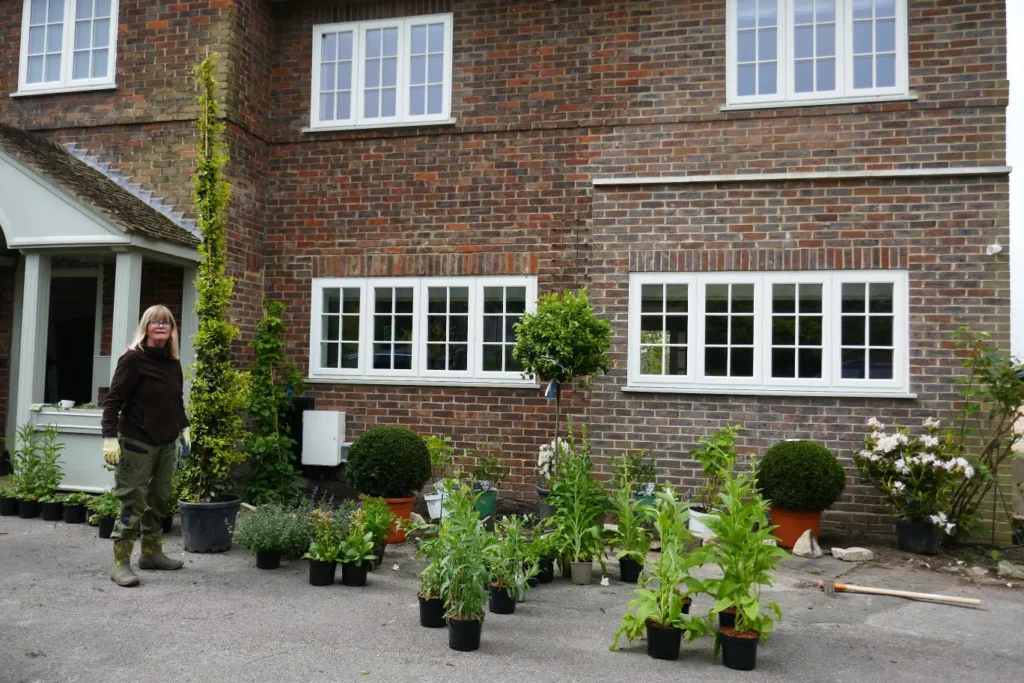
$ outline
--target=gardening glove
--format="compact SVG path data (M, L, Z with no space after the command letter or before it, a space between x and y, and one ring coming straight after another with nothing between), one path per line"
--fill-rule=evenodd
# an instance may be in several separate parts
M181 433L178 440L178 458L180 462L188 458L190 454L191 442L190 432L187 426Z
M105 438L103 441L103 455L106 463L113 466L117 465L120 459L120 447L117 438Z

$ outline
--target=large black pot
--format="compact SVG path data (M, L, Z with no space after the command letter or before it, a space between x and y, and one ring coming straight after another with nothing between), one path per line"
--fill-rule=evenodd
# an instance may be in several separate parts
M637 584L644 565L628 557L625 557L619 560L620 572L621 579L624 583Z
M648 654L651 658L667 660L678 660L680 650L682 631L676 627L665 627L648 619L646 623L646 629L648 645L647 650Z
M83 524L86 520L86 511L84 505L69 505L65 504L63 510L64 522L71 524Z
M13 516L17 515L19 510L18 499L7 497L0 497L0 516Z
M539 508L538 515L539 519L543 519L553 517L555 513L555 508L547 504L546 500L550 494L550 490L543 487L538 483L535 483L535 491L537 495L539 503Z
M492 583L489 587L489 611L494 614L513 614L515 611L516 603L515 599L510 596L507 588L497 586Z
M542 584L554 582L554 558L549 557L539 558L538 565L539 572L537 576L538 582Z
M420 622L421 626L429 628L439 628L444 627L448 624L445 615L444 599L440 598L425 599L421 594L419 597L419 604Z
M39 516L41 511L41 507L38 501L32 500L25 500L21 499L18 504L18 514L20 518L25 519L35 518Z
M309 560L309 575L308 580L311 585L318 586L328 586L334 584L337 562L326 562L314 560Z
M377 558L376 561L376 567L378 568L383 565L384 556L386 547L386 543L382 543L374 549Z
M366 586L368 571L370 567L370 562L362 562L360 563L342 563L342 584L346 586L355 587Z
M900 520L897 524L897 545L900 550L920 554L934 555L939 552L942 539L939 531L933 524L922 522L911 522Z
M735 624L735 608L730 608L729 610L718 612L718 619L719 629L729 628L733 628Z
M255 552L256 566L258 568L268 570L279 568L282 553L278 550L266 550Z
M181 520L181 529L183 544L186 551L198 553L215 552L224 552L231 548L233 532L241 502L240 497L231 495L222 497L219 501L208 503L193 503L179 500Z
M43 520L52 522L61 521L63 517L63 502L48 502L40 503L41 509L41 515Z
M482 620L467 620L449 619L449 647L454 650L461 651L473 651L479 649L482 625Z
M98 537L100 538L109 539L113 531L115 524L115 519L107 517L100 517L98 527Z
M730 629L719 634L721 639L723 663L727 668L743 671L749 671L755 669L756 661L757 646L760 635L755 632L741 632L745 634L753 633L755 637L737 637L732 633L741 633Z

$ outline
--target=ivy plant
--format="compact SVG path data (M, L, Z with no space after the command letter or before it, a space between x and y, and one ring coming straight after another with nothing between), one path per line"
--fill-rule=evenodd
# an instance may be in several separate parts
M231 346L240 332L228 318L234 280L226 275L225 216L231 190L222 175L227 159L223 138L224 124L220 117L214 71L218 55L214 52L198 66L195 73L199 89L198 146L198 167L194 177L194 197L202 240L198 250L202 258L198 270L196 311L199 325L193 343L196 359L191 368L192 381L189 409L192 444L190 456L177 469L176 488L181 500L209 502L231 491L231 468L246 458L241 447L243 439L243 412L247 404L249 384L247 375L236 368L231 355Z

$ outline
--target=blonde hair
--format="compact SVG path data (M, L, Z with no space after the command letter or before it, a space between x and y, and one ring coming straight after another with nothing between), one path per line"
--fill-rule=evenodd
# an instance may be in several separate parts
M168 320L171 324L171 332L167 344L170 357L180 361L178 337L178 329L173 315L169 309L162 305L155 305L148 308L143 314L132 341L129 345L127 351L136 350L141 351L147 337L148 325L153 321Z

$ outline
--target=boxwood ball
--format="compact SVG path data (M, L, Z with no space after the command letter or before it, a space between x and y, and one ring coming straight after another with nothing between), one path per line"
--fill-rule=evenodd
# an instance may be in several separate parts
M838 460L827 448L813 441L794 441L779 443L768 450L761 462L757 474L757 487L763 497L776 507L796 511L821 511L827 509L839 499L845 488L845 472Z
M405 427L393 426L380 426L369 430L359 437L351 447L345 469L347 482L359 492L369 496L389 498L405 498L413 496L429 480L431 473L429 454L425 443L415 432Z

